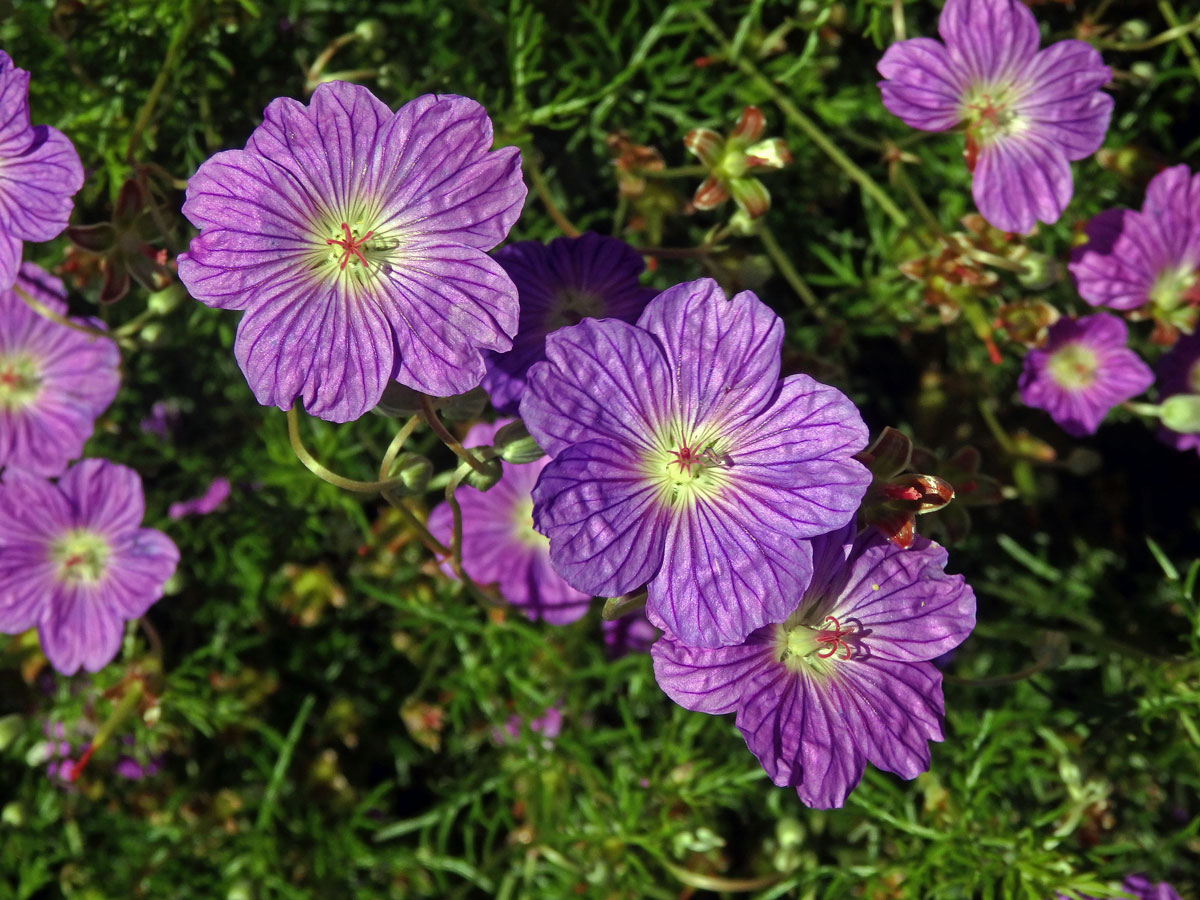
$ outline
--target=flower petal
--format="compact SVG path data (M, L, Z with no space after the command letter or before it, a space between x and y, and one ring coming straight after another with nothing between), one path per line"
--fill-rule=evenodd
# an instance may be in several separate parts
M931 38L914 38L891 44L876 67L885 80L879 83L883 105L893 114L912 127L928 131L941 131L954 127L962 119L962 109L967 89L967 79L961 69L956 69L945 46Z
M32 142L18 154L5 156L0 167L0 228L28 241L45 241L54 238L66 228L73 206L72 196L82 187L84 178L82 165L77 152L68 138L56 129L42 125L32 129Z
M1087 243L1073 249L1068 266L1080 294L1088 304L1122 310L1136 309L1149 302L1149 293L1164 267L1162 243L1151 230L1157 231L1157 218L1126 209L1112 209L1099 213L1086 225Z
M96 672L110 662L119 652L124 629L122 620L112 612L100 596L96 586L76 584L60 584L55 589L37 627L42 649L52 666L61 673L67 675L74 674L81 666L91 672Z
M1056 222L1072 196L1073 188L1071 172L1066 156L1060 148L1033 130L1017 135L999 138L980 149L973 181L973 195L980 212L990 224L1003 230L1023 234L1029 232L1038 220L1050 224Z
M980 84L998 81L1011 81L1037 51L1040 40L1036 19L1028 8L1018 0L947 0L939 19L938 30L946 46L954 68L962 72L970 82Z
M618 596L650 581L662 566L668 524L655 489L641 470L638 460L624 448L594 441L569 446L546 465L533 492L535 526L551 539L550 552L554 567L573 588L597 596Z
M179 550L171 539L161 532L153 529L137 529L130 533L116 546L108 564L103 585L103 600L110 608L118 611L122 619L138 618L161 597L165 583L175 571L179 560Z
M661 689L676 703L688 710L713 714L724 714L739 709L744 688L759 670L779 665L773 654L773 629L765 628L748 637L744 643L723 648L703 649L690 647L666 635L658 639L650 649L656 679Z
M1111 72L1095 48L1081 41L1063 40L1042 49L1033 57L1020 80L1028 87L1026 92L1014 105L1014 111L1019 117L1030 119L1040 136L1061 148L1069 160L1083 159L1097 150L1103 142L1114 104L1113 98L1098 90L1111 79Z
M141 478L132 468L102 459L84 459L73 466L58 481L58 488L71 504L75 511L67 527L75 526L114 536L138 528L145 513Z
M651 449L653 436L669 422L674 402L674 390L660 344L644 330L617 320L587 320L555 332L546 339L546 360L532 366L528 375L530 389L521 402L521 416L538 444L554 457L572 444L591 440L616 441L631 447Z

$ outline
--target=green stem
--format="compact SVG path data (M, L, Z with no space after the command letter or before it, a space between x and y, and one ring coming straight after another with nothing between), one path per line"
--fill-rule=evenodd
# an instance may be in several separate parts
M464 447L449 431L441 421L428 396L422 395L420 413L424 420L444 444L448 447L461 459L482 475L490 475L489 471L482 461Z
M291 445L296 456L307 469L323 480L338 487L355 492L373 494L391 490L402 486L402 482L396 479L367 482L346 478L331 471L316 460L303 444L299 433L298 416L295 405L287 410L288 435Z
M387 448L380 467L379 474L380 481L387 480L388 472L405 443L421 420L419 416L413 414L398 431Z
M1182 51L1187 59L1194 75L1200 82L1200 55L1188 34L1184 31L1180 33L1178 37ZM1159 0L1158 7L1171 29L1177 29L1182 27L1178 17L1169 0Z
M333 39L323 50L306 72L306 88L311 93L320 82L321 74L337 51L357 39L357 34L353 32L348 32Z
M768 93L787 119L795 125L874 200L899 227L907 227L909 223L908 217L870 176L845 155L825 134L819 126L802 113L788 97L745 56L732 57L730 44L715 23L700 9L690 11L697 22L720 44L725 55L735 63L740 70L763 90Z
M581 232L558 207L552 196L547 182L537 163L532 159L533 152L523 155L523 164L526 173L547 212L558 227L567 237L579 237Z
M639 169L636 174L646 178L659 178L663 179L680 178L686 178L709 175L709 169L705 166L698 164L665 168L656 170L648 169Z
M122 346L131 346L128 342L120 340L112 333L69 318L58 313L31 295L18 285L14 283L13 288L19 297L37 314L49 320L81 333L94 337L114 341Z
M822 320L826 318L826 312L815 295L803 280L779 244L765 221L759 221L758 226L758 234L768 254L781 274L817 319Z
M177 23L163 61L157 75L133 125L127 147L127 162L132 163L142 136L149 124L150 119L174 69L193 20L194 4L190 2L185 5L184 17Z
M444 558L450 554L450 549L445 546L429 531L427 527L404 503L402 499L388 490L383 490L382 496L401 516L407 526L411 529L434 556L440 559Z
M1170 28L1149 39L1139 42L1097 41L1094 45L1099 49L1121 52L1141 52L1185 36L1200 30L1200 16L1187 23Z
M918 213L935 234L944 242L949 244L950 240L943 230L939 222L914 187L905 170L903 163L897 163L895 170L895 179Z

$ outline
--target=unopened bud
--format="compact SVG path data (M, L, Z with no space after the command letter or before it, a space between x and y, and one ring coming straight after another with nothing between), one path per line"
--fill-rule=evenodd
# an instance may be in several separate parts
M500 460L496 458L483 460L482 471L464 462L461 468L465 468L466 472L463 482L481 491L486 491L493 487L501 479L503 472Z
M531 463L543 457L545 452L530 435L523 421L517 420L507 424L498 430L493 441L493 448L498 457L504 461L515 464L524 464Z
M433 473L433 466L430 460L418 453L404 452L392 464L388 473L388 478L399 480L407 491L415 494L424 492L427 488Z
M376 19L365 19L357 24L353 30L357 38L364 43L371 45L380 43L386 35L386 28L380 20Z
M1162 424L1167 428L1173 431L1184 434L1193 434L1200 433L1200 394L1178 394L1168 398L1160 405L1160 416Z
M477 387L467 392L440 399L438 404L445 419L458 421L477 418L489 403L489 394L481 387Z
M381 398L373 411L395 418L407 417L416 413L421 409L422 394L395 381L391 381L386 385Z
M148 309L155 314L161 316L165 315L174 309L187 296L182 284L174 283L164 289L153 293L148 297L147 304Z

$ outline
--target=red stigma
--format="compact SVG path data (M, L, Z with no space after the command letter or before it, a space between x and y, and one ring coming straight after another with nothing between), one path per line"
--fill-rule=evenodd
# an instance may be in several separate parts
M95 745L89 745L78 761L73 764L66 776L66 780L70 782L76 781L81 775L83 770L94 753Z
M681 473L685 471L690 475L692 466L700 464L700 458L701 454L696 453L684 443L680 448L681 449L669 451L674 458L668 465L673 463L679 465Z
M335 245L343 248L343 254L340 261L339 270L344 270L351 256L356 256L363 266L367 267L368 263L361 249L364 243L373 236L373 231L369 231L356 241L347 222L340 225L345 235L344 239L326 239L327 245Z
M845 638L854 632L854 626L849 624L844 629L836 617L830 615L825 617L824 623L832 623L833 628L819 630L814 637L818 643L828 645L817 652L817 656L821 658L830 658L834 656L840 647L843 651L842 660L850 659L852 651Z

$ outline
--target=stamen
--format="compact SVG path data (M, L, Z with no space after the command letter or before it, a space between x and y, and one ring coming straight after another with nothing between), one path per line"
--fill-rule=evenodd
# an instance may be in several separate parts
M368 262L360 248L371 238L374 232L369 231L356 241L348 224L344 221L341 225L345 235L344 239L326 239L327 245L334 245L342 247L344 251L340 261L339 270L344 271L351 256L356 256L364 268L368 266Z
M832 630L824 628L816 632L815 639L818 643L828 645L817 652L818 657L827 659L833 657L840 647L844 653L841 659L846 660L851 658L852 652L850 644L844 639L855 631L854 625L848 624L844 629L836 617L829 615L824 618L824 623L832 623Z

